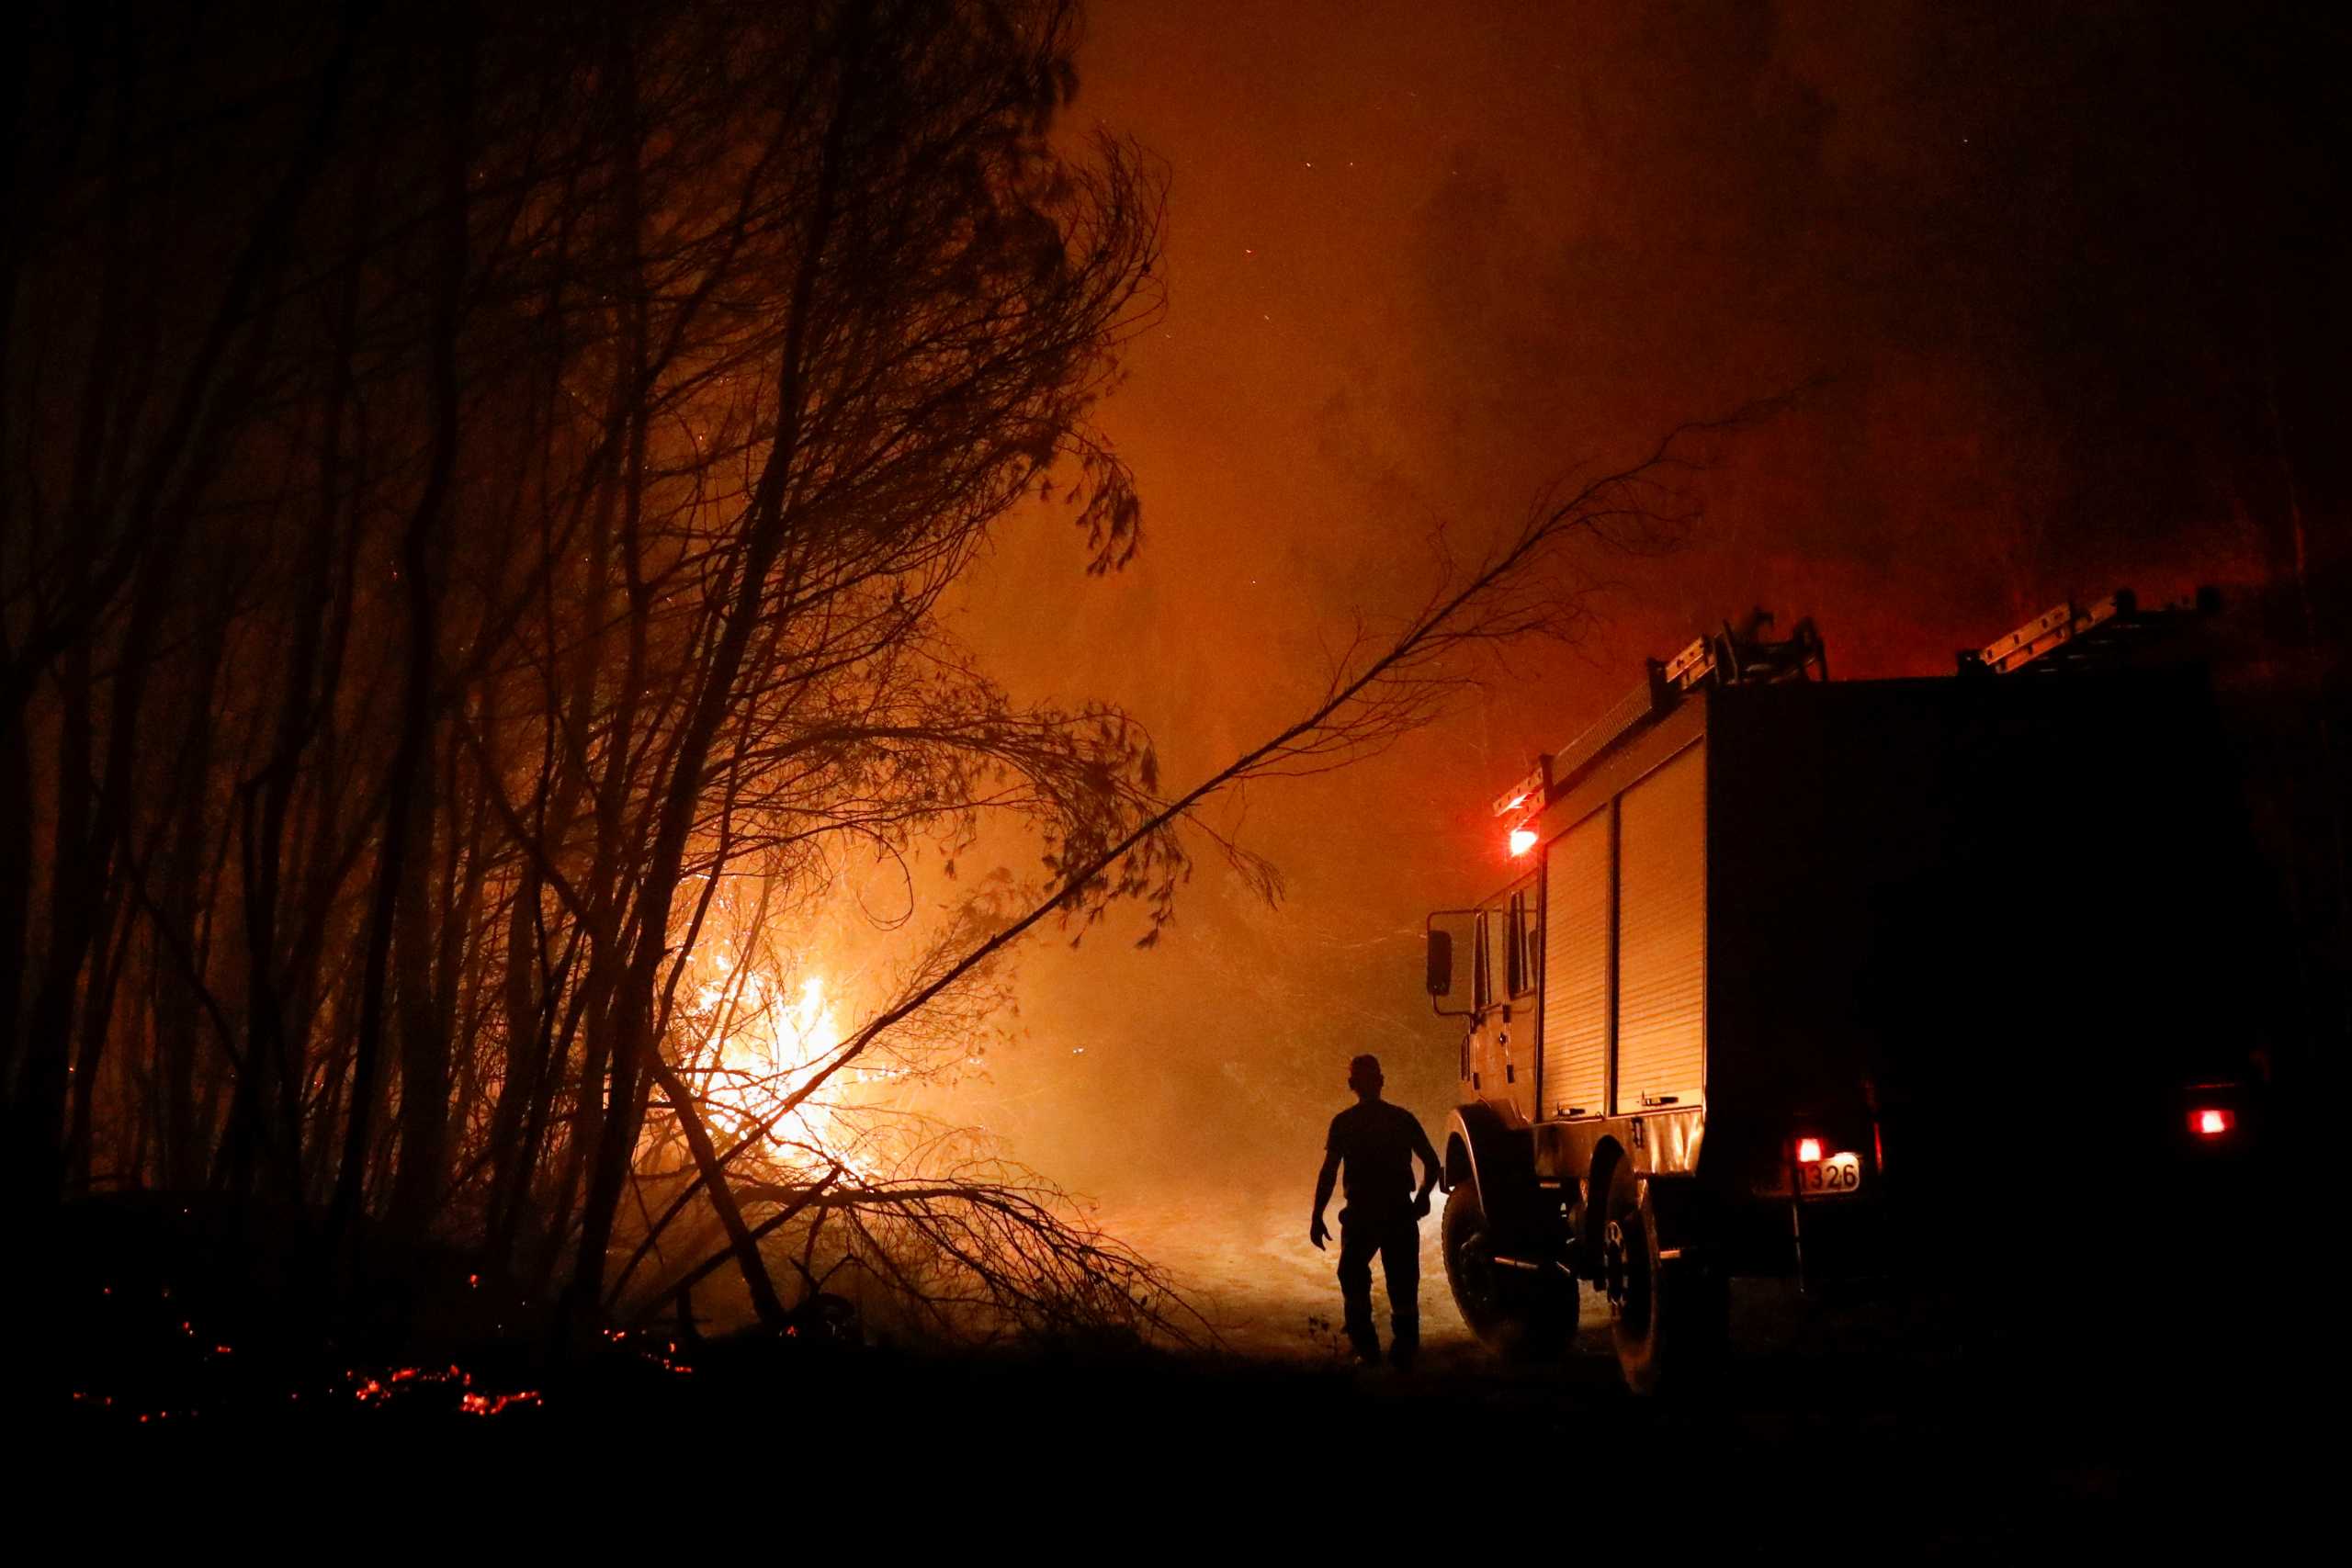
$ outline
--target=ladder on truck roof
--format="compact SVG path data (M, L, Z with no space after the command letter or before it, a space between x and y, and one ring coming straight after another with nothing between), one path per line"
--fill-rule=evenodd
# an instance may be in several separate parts
M2190 601L2148 610L2140 609L2134 592L2124 588L2089 604L2064 602L1982 649L1959 650L1957 662L1960 674L2011 674L2027 669L2039 675L2112 663L2148 647L2192 619L2214 614L2221 604L2217 589L2201 586Z
M1623 737L1675 706L1684 694L1702 684L1726 686L1828 679L1825 646L1811 618L1798 621L1786 638L1768 640L1762 635L1774 617L1758 608L1736 627L1726 620L1719 632L1699 637L1668 660L1645 660L1647 677L1559 751L1537 757L1532 771L1493 802L1494 816L1523 823ZM2186 602L2144 610L2128 588L2089 604L2065 601L1984 648L1959 650L1957 661L1961 675L2029 671L2040 675L2117 663L2153 646L2190 621L2214 615L2220 607L2219 592L2207 585Z
M1682 694L1702 684L1728 686L1827 678L1825 645L1810 616L1796 623L1786 638L1768 640L1761 635L1774 621L1770 612L1758 608L1736 627L1725 620L1719 632L1701 636L1668 660L1645 660L1646 678L1558 752L1539 756L1532 772L1494 802L1495 816L1524 818L1541 809L1550 797L1630 731L1677 705Z

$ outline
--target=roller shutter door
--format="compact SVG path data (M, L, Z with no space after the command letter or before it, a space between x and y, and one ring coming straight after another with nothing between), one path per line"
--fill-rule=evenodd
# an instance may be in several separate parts
M1539 1112L1544 1118L1606 1111L1608 1017L1610 847L1608 813L1602 810L1550 843L1545 861L1543 1057Z
M1619 900L1618 1111L1624 1113L1671 1100L1683 1108L1700 1104L1704 1075L1706 943L1705 758L1703 743L1691 746L1629 788L1620 799Z

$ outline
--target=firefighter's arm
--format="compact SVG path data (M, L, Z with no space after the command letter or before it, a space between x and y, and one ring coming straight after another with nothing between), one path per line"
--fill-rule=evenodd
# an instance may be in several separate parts
M1442 1165L1425 1132L1416 1120L1416 1153L1424 1167L1424 1179L1415 1203L1417 1215L1425 1215L1428 1212L1431 1192L1439 1187L1442 1174Z
M1324 1211L1331 1196L1340 1162L1340 1155L1335 1150L1328 1149L1317 1179L1309 1241L1319 1249L1323 1248L1329 1234L1324 1219Z

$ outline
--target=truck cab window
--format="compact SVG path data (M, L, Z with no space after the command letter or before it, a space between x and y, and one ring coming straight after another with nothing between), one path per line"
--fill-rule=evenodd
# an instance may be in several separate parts
M1532 890L1523 888L1510 895L1506 947L1506 966L1509 995L1514 998L1527 994L1534 988L1538 935L1536 912L1532 901Z
M1490 957L1493 941L1489 933L1495 923L1491 912L1482 912L1477 918L1475 947L1473 1007L1482 1011L1495 1001L1492 967Z
M1516 919L1511 903L1486 910L1482 918L1481 948L1485 964L1482 1006L1507 1004L1519 991L1517 959L1514 954Z

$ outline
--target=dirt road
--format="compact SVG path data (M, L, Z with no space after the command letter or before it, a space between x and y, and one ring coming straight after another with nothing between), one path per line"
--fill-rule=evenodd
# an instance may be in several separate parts
M1318 1251L1307 1240L1311 1191L1304 1183L1297 1191L1204 1190L1191 1193L1114 1196L1102 1200L1098 1217L1108 1230L1170 1271L1181 1291L1210 1321L1230 1349L1252 1356L1316 1359L1338 1358L1345 1346L1309 1320L1326 1320L1336 1331L1341 1306L1336 1280L1338 1200L1326 1215L1336 1235L1329 1249ZM1420 1223L1421 1310L1424 1348L1433 1359L1449 1359L1478 1349L1447 1289L1440 1250L1439 1194L1431 1216ZM1385 1287L1374 1269L1374 1311L1385 1341L1388 1314ZM1588 1327L1607 1318L1589 1292L1584 1305Z

